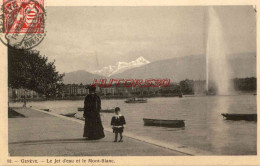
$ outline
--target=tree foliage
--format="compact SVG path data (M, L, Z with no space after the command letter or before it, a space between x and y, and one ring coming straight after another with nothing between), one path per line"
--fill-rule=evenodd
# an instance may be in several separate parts
M194 92L193 93L194 81L192 80L187 79L180 81L180 84L179 82L181 90L183 94L193 94Z
M252 77L248 78L236 78L233 80L234 84L234 89L238 91L256 91L257 87L257 79L255 77Z
M40 55L40 51L26 50L16 50L8 49L8 83L9 87L14 88L22 88L32 90L41 94L48 96L54 95L56 92L56 87L60 86L64 74L60 74L56 71L55 62L48 62L48 58L44 56Z

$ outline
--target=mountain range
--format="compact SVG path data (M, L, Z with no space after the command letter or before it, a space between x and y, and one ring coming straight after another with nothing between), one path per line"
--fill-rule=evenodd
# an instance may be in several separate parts
M94 79L98 79L98 80L104 77L102 77L102 76L94 74L91 73L83 70L78 70L80 71L69 72L71 73L65 73L65 75L63 79L63 83L66 84L75 84L73 83L78 84L88 84L92 83Z
M115 74L121 73L127 70L138 67L145 65L150 63L150 62L141 56L142 57L140 57L133 61L129 62L119 62L115 65L110 65L99 70L93 71L92 73L104 76L109 77Z
M134 61L128 63L124 63L124 65L117 63L116 67L111 66L112 72L99 72L100 74L105 75L107 79L114 78L123 78L127 79L130 78L135 79L158 78L167 78L171 79L171 82L178 82L185 79L201 80L205 80L206 76L206 60L205 55L189 55L191 56L186 56L169 59L151 62L147 61L142 57ZM230 71L225 71L231 73L233 77L243 78L246 77L256 77L256 53L243 53L241 54L235 54L228 57L228 61L230 65ZM94 78L100 79L105 77L98 74L93 74L86 71L79 71L73 72L65 74L64 81L65 84L70 83L92 83ZM145 62L139 64L139 66L132 62ZM135 64L132 67L131 64Z

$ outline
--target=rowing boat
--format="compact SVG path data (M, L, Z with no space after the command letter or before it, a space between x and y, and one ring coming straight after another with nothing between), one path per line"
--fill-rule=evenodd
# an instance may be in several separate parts
M146 126L152 126L167 127L174 127L172 128L184 127L185 125L184 120L169 120L155 119L151 119L143 118L144 124Z
M125 103L147 103L147 99L139 98L130 98L126 100Z
M240 120L253 121L257 121L257 114L234 114L222 113L221 115L227 119L225 120Z
M61 115L69 117L74 117L76 113L70 113L66 114L61 114Z
M100 113L114 113L114 109L102 109L101 108ZM84 111L84 108L78 108L78 110L79 112Z

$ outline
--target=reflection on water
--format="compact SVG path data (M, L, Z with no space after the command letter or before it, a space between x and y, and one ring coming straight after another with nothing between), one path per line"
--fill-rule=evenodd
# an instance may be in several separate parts
M118 99L102 100L102 108L112 108L118 105L121 109L121 113L126 117L127 124L126 131L142 136L151 137L151 138L170 143L179 143L184 146L188 146L210 151L216 154L229 155L245 155L256 154L256 122L238 121L227 121L222 118L221 113L256 113L256 96L250 95L239 95L237 96L213 96L195 97L173 98L150 98L147 103L133 104L124 103L124 100ZM83 101L46 101L42 102L29 102L27 106L34 106L40 108L48 108L59 114L62 113L76 112L78 107L83 107ZM185 120L185 129L145 126L143 124L143 118L170 119L181 119ZM104 126L109 126L111 118L113 114L105 113L101 116ZM21 106L23 103L12 103L11 106Z

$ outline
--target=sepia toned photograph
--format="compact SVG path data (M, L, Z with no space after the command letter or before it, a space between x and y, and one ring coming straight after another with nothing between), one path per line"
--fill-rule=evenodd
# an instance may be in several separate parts
M236 6L46 6L44 0L4 0L2 5L3 9L1 43L7 51L8 63L8 109L8 153L10 157L87 156L100 156L99 159L82 159L80 163L97 164L114 164L114 160L100 157L107 156L257 156L257 115L256 30L257 7L252 5ZM20 164L44 163L55 164L72 164L76 161L67 159L34 161L23 159L18 161L8 160L9 164L16 162Z

